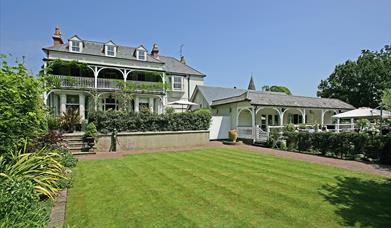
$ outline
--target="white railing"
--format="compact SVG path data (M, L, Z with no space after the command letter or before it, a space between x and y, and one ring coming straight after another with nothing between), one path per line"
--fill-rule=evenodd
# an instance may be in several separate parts
M267 131L262 130L260 127L256 127L256 133L255 138L256 136L255 141L258 142L265 142L267 141L269 136L269 132Z
M61 88L75 88L82 89L80 88L95 89L95 79L90 77L81 77L69 76L57 75L53 75L54 80L53 83L57 86ZM120 89L122 84L123 80L115 79L97 78L97 89L118 90ZM147 85L162 84L158 82L138 81L132 81L128 80L127 82L133 83L141 85ZM153 92L165 92L163 87L160 89L156 88L150 89L145 89ZM144 90L140 88L135 90L135 92Z
M94 88L95 86L94 82L94 78L82 77L65 76L59 75L54 75L53 77L58 80L60 88Z
M119 83L123 82L123 80L113 79L98 78L97 81L97 88L102 89L108 89L119 90L121 84Z
M253 139L252 131L252 127L237 127L238 137L238 138L247 139Z

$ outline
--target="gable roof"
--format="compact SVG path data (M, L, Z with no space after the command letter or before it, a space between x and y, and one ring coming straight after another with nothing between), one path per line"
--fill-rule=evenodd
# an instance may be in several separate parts
M242 101L249 101L253 105L273 106L288 107L318 108L337 109L347 109L349 110L354 109L354 106L342 101L337 99L323 98L309 97L288 95L281 93L258 91L252 91L250 90L238 96L229 97L224 99L217 99L212 101L212 106L216 106L224 104L237 102Z
M116 56L114 57L107 57L104 52L104 46L107 42L104 43L95 41L81 40L83 43L83 49L82 53L72 53L72 55L77 54L83 54L95 56L99 56L112 59L115 58L134 60L139 61L134 54L136 49L141 48L145 49L145 47L141 45L137 48L119 45L116 45L117 49ZM185 64L180 63L180 61L173 57L162 56L158 59L153 58L151 55L147 54L147 58L145 62L151 62L159 64L162 64L166 71L173 74L190 75L200 76L204 77L206 75ZM56 51L69 53L69 43L65 43L55 47L54 46L43 48L44 51ZM90 58L86 55L86 62ZM76 35L72 37L77 37Z
M246 92L246 90L241 89L229 88L217 87L209 86L197 85L195 90L192 96L191 101L194 101L195 96L198 91L202 94L209 106L211 105L213 100L223 99L240 95Z

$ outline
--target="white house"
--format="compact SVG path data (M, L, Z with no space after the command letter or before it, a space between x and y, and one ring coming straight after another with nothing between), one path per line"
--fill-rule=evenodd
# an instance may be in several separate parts
M78 69L70 69L65 66L52 69L51 75L59 81L59 86L44 95L45 102L55 115L61 115L69 108L74 108L79 110L82 119L86 118L88 111L94 109L98 110L119 109L118 93L120 89L120 82L130 82L136 89L131 91L131 103L128 108L137 112L141 107L148 108L153 112L162 113L169 102L180 100L188 100L197 85L203 85L205 75L186 64L184 57L179 60L173 57L159 55L159 47L154 43L150 54L142 44L137 47L129 47L116 44L114 41L100 42L85 40L76 35L63 42L60 29L56 28L53 37L53 46L43 48L45 55L43 69L47 71L49 64L57 60L68 61L75 61L87 67L87 71ZM172 106L178 110L182 110L180 106ZM169 88L164 85L168 84Z
M274 126L283 126L290 123L295 124L305 124L309 125L318 124L322 127L327 127L331 128L335 127L333 115L354 109L352 105L348 104L337 99L333 99L286 95L285 93L228 88L205 86L197 86L190 101L200 104L200 108L210 108L214 116L230 117L224 124L229 126L228 128L236 128L240 138L252 139L255 141L263 141L267 135L269 127ZM225 133L226 138L228 133ZM221 126L227 129L227 127Z

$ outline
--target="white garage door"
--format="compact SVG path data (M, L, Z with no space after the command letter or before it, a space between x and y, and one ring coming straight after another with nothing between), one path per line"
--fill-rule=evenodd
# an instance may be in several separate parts
M230 130L231 124L231 120L230 116L212 116L211 125L209 130L210 132L210 140L225 139L229 138L228 137L228 131Z

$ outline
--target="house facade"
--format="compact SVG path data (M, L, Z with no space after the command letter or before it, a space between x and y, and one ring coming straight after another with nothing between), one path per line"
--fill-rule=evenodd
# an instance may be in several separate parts
M335 124L336 120L332 118L333 115L355 109L352 105L348 104L337 99L320 98L299 96L288 95L284 93L276 92L250 90L204 86L197 86L191 100L196 103L200 103L200 107L211 109L214 116L222 116L229 117L229 122L224 124L229 124L229 128L236 128L240 138L251 139L255 141L265 141L271 128L284 126L288 124L298 124L313 125L317 124L321 127L336 130L335 126L345 126L342 124ZM350 128L350 124L346 125Z
M51 90L44 94L45 102L54 115L61 115L68 109L72 108L78 110L82 119L85 119L91 110L117 110L123 108L137 112L144 108L156 113L163 113L168 103L180 100L189 100L197 85L203 85L205 75L186 64L184 57L179 60L173 57L160 55L158 45L154 44L150 52L142 45L135 47L130 47L119 45L112 41L100 42L84 40L76 35L69 38L67 42L63 41L60 29L56 28L53 38L53 45L42 49L45 54L43 70L56 83ZM177 110L181 110L180 106L170 105Z

